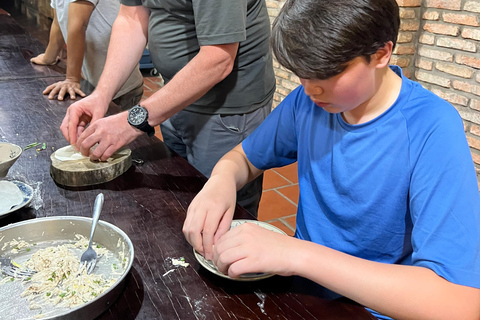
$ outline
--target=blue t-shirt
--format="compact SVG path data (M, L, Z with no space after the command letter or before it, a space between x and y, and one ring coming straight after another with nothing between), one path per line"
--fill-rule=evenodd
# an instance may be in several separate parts
M452 283L480 288L480 197L473 163L460 116L453 106L402 75L400 67L391 67L402 79L401 92L395 103L380 116L364 124L352 125L345 122L340 114L332 114L315 105L300 86L293 91L241 145L250 161L256 168L263 169L283 166L297 161L300 193L297 215L296 237L323 245L354 256L378 262L427 267Z

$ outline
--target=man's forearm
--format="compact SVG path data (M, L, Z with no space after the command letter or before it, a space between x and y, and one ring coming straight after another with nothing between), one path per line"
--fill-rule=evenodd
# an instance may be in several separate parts
M224 45L206 46L202 47L197 55L171 79L169 83L150 97L142 102L142 105L149 110L149 123L153 126L158 125L173 115L199 99L214 86L225 78L231 72L238 48L238 43Z
M105 66L95 91L96 95L105 100L105 102L109 102L121 88L140 61L142 54L145 49L147 41L149 10L143 7L129 7L121 5L119 14L113 25Z

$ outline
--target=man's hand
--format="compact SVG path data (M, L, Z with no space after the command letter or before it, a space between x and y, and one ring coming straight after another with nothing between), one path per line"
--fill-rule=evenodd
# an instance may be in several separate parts
M53 100L58 93L58 100L62 101L68 92L70 99L75 100L77 94L82 97L84 97L87 95L81 90L81 86L79 82L67 79L66 80L58 82L48 86L43 92L44 95L48 94L48 99Z
M262 272L287 276L294 274L295 256L296 248L301 244L301 240L296 239L289 236L274 232L252 223L246 223L232 229L224 234L215 244L214 251L213 261L220 271L233 278L239 277L241 274Z
M128 112L123 112L118 114L103 118L91 123L80 136L76 144L76 149L81 151L82 155L89 156L91 160L98 160L105 161L115 153L119 149L123 146L131 142L144 133L128 124L127 119ZM90 154L90 149L97 144L98 144L95 149Z
M109 103L99 98L99 96L95 92L87 97L73 104L68 108L60 128L66 140L71 144L75 145L79 136L83 133L87 125L94 122L99 119L103 118L107 111Z
M55 57L47 57L45 53L42 53L37 56L30 59L30 63L31 62L38 65L45 65L49 66L50 65L54 65L58 63L60 59L61 58L57 56Z
M203 188L191 203L187 211L187 216L183 228L183 232L187 240L194 248L198 252L205 256L206 259L211 260L213 256L213 246L218 238L230 229L231 223L235 208L236 200L236 186L233 180L231 182L219 175L213 175L207 182Z

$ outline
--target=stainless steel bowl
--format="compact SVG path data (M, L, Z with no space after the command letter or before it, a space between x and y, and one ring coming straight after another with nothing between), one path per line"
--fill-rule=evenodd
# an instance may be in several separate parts
M84 217L60 216L34 219L13 224L0 228L0 256L12 258L19 262L25 261L33 254L34 250L12 254L10 246L4 245L13 240L22 240L31 243L53 244L68 241L76 241L75 235L80 234L86 237L89 236L92 219ZM107 309L118 297L124 288L126 277L132 266L134 255L134 249L131 241L121 229L107 222L100 220L95 231L94 241L105 247L120 259L126 258L120 277L110 288L93 300L75 308L64 310L52 316L46 316L41 319L94 319ZM8 313L8 305L15 305L25 300L24 304L28 304L27 300L20 297L10 291L0 290L0 300L2 304L0 311L3 320ZM32 314L17 314L15 318L30 319ZM108 273L109 268L98 271L103 274Z

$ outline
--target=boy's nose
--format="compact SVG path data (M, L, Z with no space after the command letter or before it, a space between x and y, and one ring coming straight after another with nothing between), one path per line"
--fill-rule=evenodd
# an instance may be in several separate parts
M309 96L309 97L316 96L323 94L324 91L322 87L316 83L315 84L312 80L306 79L300 79L300 81L304 88L305 92L305 94Z

